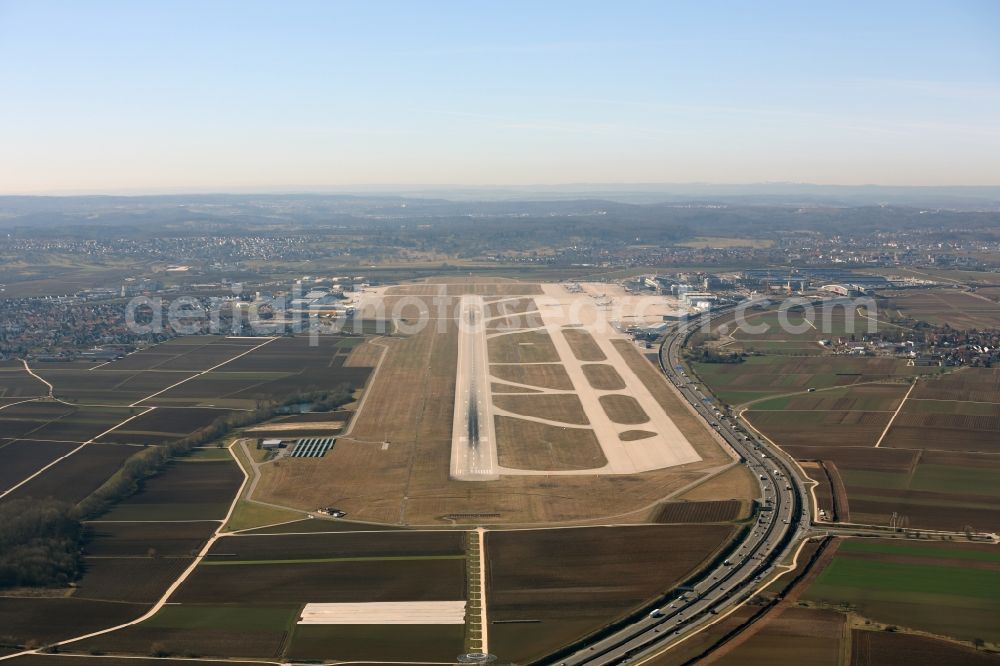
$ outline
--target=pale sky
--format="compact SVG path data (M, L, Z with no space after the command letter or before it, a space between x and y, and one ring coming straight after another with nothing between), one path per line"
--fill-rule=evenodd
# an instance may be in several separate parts
M1000 2L573 2L206 2L65 2L0 0L0 193L27 193L303 190L371 185L513 185L577 183L790 182L903 185L1000 185Z

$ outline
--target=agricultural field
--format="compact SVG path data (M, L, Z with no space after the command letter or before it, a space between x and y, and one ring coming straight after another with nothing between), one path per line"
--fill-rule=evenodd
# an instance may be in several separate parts
M14 489L0 500L34 497L39 498L51 497L64 502L75 503L82 501L118 471L126 460L140 450L136 447L127 445L93 443L83 447L68 457L64 457L50 467ZM4 455L5 448L0 448L0 457Z
M28 645L40 645L73 637L133 620L142 615L146 609L145 605L110 601L100 601L71 597L30 597L0 596L0 636L6 644L19 646ZM148 653L149 644L142 648L142 653Z
M996 644L1000 643L1000 627L994 622L1000 611L1000 554L993 545L908 541L848 541L841 544L833 560L819 575L806 591L804 598L814 603L834 607L848 606L864 617L880 622L970 641L977 638Z
M215 460L196 457L176 458L158 475L144 481L136 494L116 504L99 519L106 521L132 521L219 520L223 519L244 478L238 467L232 459Z
M422 661L452 663L458 655L464 653L464 639L465 629L463 625L396 625L389 627L382 625L300 625L295 628L288 654L289 659L303 660L320 659L336 654L337 659L357 661L370 661L374 658L390 662L409 662L418 658Z
M918 382L886 437L883 446L907 449L930 448L960 452L1000 453L1000 369L966 368L947 375Z
M994 532L1000 524L1000 510L996 505L996 489L1000 483L1000 467L993 457L1000 434L1000 410L991 402L1000 391L1000 376L996 370L969 368L942 374L904 365L906 361L836 357L814 359L754 357L739 365L694 364L708 385L730 399L745 401L744 419L800 461L810 476L821 483L816 491L820 506L831 515L836 506L839 520L905 527L962 531L967 527ZM914 384L897 381L917 371L925 372ZM766 391L747 392L744 387L767 387ZM754 372L762 372L754 386Z
M714 341L710 343L721 351L736 352L762 353L780 356L810 356L823 354L824 348L820 340L849 341L868 332L875 332L875 322L865 318L861 312L839 305L829 308L819 305L808 305L781 310L774 308L746 310L738 321L735 315L726 317L714 325L711 333Z
M122 426L100 437L97 441L104 442L132 444L159 444L182 438L226 416L230 410L207 408L182 408L158 407L141 415Z
M490 620L490 650L502 661L521 663L536 659L594 631L621 616L637 610L680 583L708 560L727 542L734 528L724 525L603 527L522 531L487 532L486 538L487 572L487 607Z
M114 522L92 521L87 523L84 553L89 557L100 558L131 558L140 557L189 558L195 555L217 527L212 521L164 523L150 522Z
M329 389L343 383L355 388L363 387L371 368L345 364L359 338L321 335L314 346L308 336L289 338L229 338L218 336L189 336L175 339L129 355L120 360L98 365L84 362L40 364L34 370L54 387L54 396L72 403L128 406L201 407L252 409L261 401L280 399L299 392Z
M1000 509L996 501L998 484L1000 480L1000 462L990 455L880 448L857 448L838 446L786 447L786 451L798 459L833 462L846 487L851 521L875 524L890 524L902 527L963 531L968 525L977 530L994 531L1000 522Z
M0 399L9 400L22 400L33 397L44 396L48 394L48 387L42 382L28 373L20 361L9 360L0 362ZM0 402L0 407L4 406Z
M851 636L851 666L874 666L882 664L905 664L909 666L939 666L943 664L960 664L964 666L994 666L998 660L996 653L985 653L973 648L929 637L906 633L854 629Z
M840 666L850 638L845 616L835 611L798 608L787 608L778 616L770 620L756 633L732 649L722 648L713 663L722 666L770 666L776 663L794 663L821 666Z
M650 522L659 523L694 523L727 522L737 520L749 513L749 503L736 500L714 500L712 501L686 501L666 502L661 504L654 514Z
M75 449L79 445L69 442L39 442L11 440L4 441L0 440L0 460L4 461L0 469L0 492L4 492L58 458Z
M756 428L783 446L809 447L814 446L834 446L857 447L874 446L892 416L892 412L826 410L772 411L751 411L744 413L744 417Z
M157 646L161 653L180 656L192 654L214 657L237 656L279 660L296 620L298 609L294 604L283 605L277 604L246 606L220 604L199 606L179 605L168 605L147 621L127 628L82 641L74 645L74 649L90 652L130 654L149 654L152 646Z
M36 401L11 406L0 412L0 437L15 439L68 441L82 443L96 437L131 416L140 414L144 410L139 408L85 407L69 405L51 401Z
M4 627L0 634L5 642L22 645L68 638L135 619L145 613L193 560L195 553L216 529L218 523L206 522L184 523L113 523L87 522L82 556L83 576L72 588L47 590L48 596L0 596L0 619ZM149 643L138 650L144 654L149 652Z
M85 666L94 660L81 663L80 655L54 654L31 654L15 658L7 662L19 666ZM150 658L132 657L114 657L103 655L100 659L101 665L112 666L191 666L191 659ZM258 666L262 664L278 664L276 662L221 660L212 660L200 658L198 664L204 664L222 666Z
M114 652L144 652L152 642L162 644L168 653L265 658L390 660L399 658L402 650L410 649L409 659L433 660L442 658L442 650L449 650L449 660L462 651L465 625L417 626L344 624L304 625L297 623L304 604L325 602L418 601L465 600L465 532L451 531L424 532L389 531L225 536L217 540L207 557L166 606L151 619L136 626L86 641L82 648Z
M694 371L722 402L736 406L761 399L805 392L808 388L825 389L873 382L900 381L918 374L927 373L930 369L907 366L905 359L882 359L830 356L813 358L770 356L750 356L743 363L729 364L696 362L691 364Z
M186 382L155 396L155 401L146 400L143 404L156 404L166 406L208 406L253 409L261 402L302 392L328 390L343 384L355 389L363 387L372 369L363 367L346 367L345 362L352 352L355 339L332 336L320 336L315 345L308 335L289 338L278 338L248 354L235 358L220 368L197 376Z
M947 325L956 329L977 329L1000 328L1000 304L980 295L953 289L922 289L896 292L885 292L881 294L889 300L890 307L897 309L902 316L940 326Z

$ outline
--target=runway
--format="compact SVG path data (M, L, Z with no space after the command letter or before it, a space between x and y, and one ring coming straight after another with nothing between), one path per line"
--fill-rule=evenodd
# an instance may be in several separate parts
M452 479L468 481L485 481L498 479L497 448L490 390L489 365L485 332L485 315L482 297L467 295L462 297L459 309L459 337L450 475Z

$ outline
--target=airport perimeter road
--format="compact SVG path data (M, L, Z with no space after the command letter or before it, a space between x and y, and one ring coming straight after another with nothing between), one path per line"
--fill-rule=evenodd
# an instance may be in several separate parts
M752 526L730 550L724 561L702 575L692 586L676 593L615 629L605 632L577 649L574 653L550 662L569 666L622 664L641 660L642 656L666 649L673 643L705 626L720 614L750 597L768 584L776 565L792 552L800 538L805 536L810 523L806 490L796 466L780 452L741 428L735 420L715 409L687 377L681 364L681 349L699 323L692 322L683 324L667 336L660 350L660 367L682 395L749 467L760 486L761 504ZM726 314L728 310L720 310L715 316Z
M468 481L498 480L497 450L490 389L488 352L485 331L485 314L482 297L467 295L462 297L459 311L458 358L456 372L456 386L450 473L452 479Z

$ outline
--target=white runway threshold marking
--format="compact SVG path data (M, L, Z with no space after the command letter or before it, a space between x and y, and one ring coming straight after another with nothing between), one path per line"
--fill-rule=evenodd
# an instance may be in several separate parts
M320 625L417 625L465 624L465 601L425 601L423 602L373 602L351 603L309 603L305 606L298 624Z
M490 383L489 364L485 330L486 317L482 297L473 295L462 296L460 308L458 356L456 372L456 386L450 473L452 479L467 481L485 481L498 479L497 448Z

